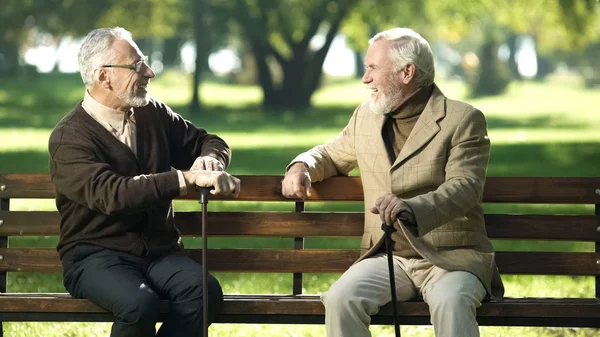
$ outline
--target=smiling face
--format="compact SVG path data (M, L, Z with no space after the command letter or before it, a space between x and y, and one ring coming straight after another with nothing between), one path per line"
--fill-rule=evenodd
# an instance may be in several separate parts
M132 69L118 68L113 68L113 77L111 84L115 95L123 104L132 107L138 107L147 105L149 101L147 86L151 79L155 77L155 74L147 64L142 63L139 73ZM135 64L142 61L144 57L140 50L133 41L125 40L115 40L112 46L114 52L117 57L114 64Z
M404 76L402 71L397 71L390 57L392 43L388 40L380 39L371 44L366 53L365 62L366 71L362 79L363 83L372 91L369 103L371 110L377 114L384 114L393 111L402 101L404 97L405 86L403 82Z

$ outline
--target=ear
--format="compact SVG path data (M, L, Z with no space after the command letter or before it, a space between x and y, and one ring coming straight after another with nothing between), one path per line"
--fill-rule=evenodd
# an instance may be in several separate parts
M111 85L110 72L108 69L104 68L98 68L97 71L97 80L100 87L107 89L111 88Z
M416 67L413 63L409 63L401 70L403 77L402 75L402 80L405 85L410 83L413 79L415 75L416 71Z

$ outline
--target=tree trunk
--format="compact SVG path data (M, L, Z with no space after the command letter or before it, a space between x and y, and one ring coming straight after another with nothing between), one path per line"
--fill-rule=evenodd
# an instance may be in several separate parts
M16 75L19 71L19 57L18 46L16 42L12 41L0 40L0 77L11 77Z
M288 108L305 108L310 106L310 100L314 90L302 83L306 80L308 70L306 65L299 62L290 62L289 65L283 68L284 75L283 82L277 88L269 87L271 88L263 91L265 96L264 97L263 106L268 110L278 110Z
M510 34L506 42L509 48L510 52L508 62L508 66L511 73L512 78L521 81L522 77L519 72L518 68L518 64L516 58L516 54L518 45L517 43L519 35L515 33L510 33Z
M180 63L180 57L179 53L180 51L180 47L182 40L180 36L174 36L169 38L165 39L164 44L163 54L163 58L162 62L165 69L175 67Z
M355 61L355 78L360 79L364 76L365 72L364 60L363 59L362 52L358 51L354 51Z
M205 0L193 0L193 17L194 37L196 49L195 69L192 82L193 90L192 100L190 104L190 110L192 114L196 114L200 112L202 107L200 97L200 88L202 72L207 61L208 48L207 43L208 42L207 31L205 21L205 12L206 7Z
M501 64L498 58L498 48L499 46L498 39L491 31L487 33L486 41L483 43L479 55L480 63L479 74L472 84L471 91L472 95L476 97L480 96L497 95L502 93L510 82L510 74L505 64Z

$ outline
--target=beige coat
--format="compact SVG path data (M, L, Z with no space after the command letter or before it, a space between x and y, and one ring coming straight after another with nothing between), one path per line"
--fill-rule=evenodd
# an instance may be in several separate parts
M370 111L368 103L364 103L356 109L348 124L335 139L299 155L293 162L301 161L307 163L313 183L340 174L347 175L355 166L359 168L363 185L365 202L365 226L361 244L362 254L359 260L369 256L378 250L383 243L383 234L380 217L368 211L379 197L388 193L394 193L405 201L413 210L418 227L418 234L397 221L397 226L419 254L440 268L451 271L467 271L477 276L493 298L503 297L504 289L495 262L493 248L487 236L481 203L488 161L490 144L487 134L487 125L484 116L480 111L465 103L447 99L436 85L430 99L394 163L390 163L381 134L385 118Z

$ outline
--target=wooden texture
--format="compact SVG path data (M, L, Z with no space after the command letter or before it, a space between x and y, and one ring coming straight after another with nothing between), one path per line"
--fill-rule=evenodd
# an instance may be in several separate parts
M210 271L235 272L292 273L301 280L302 273L340 273L346 270L359 255L359 251L350 249L300 249L303 237L359 237L362 233L363 214L359 213L239 212L208 212L208 233L212 236L289 237L296 238L290 249L209 249L208 266ZM499 302L487 302L476 311L480 325L519 325L600 327L600 303L598 299L551 299L509 298ZM484 202L497 203L600 204L600 196L595 191L600 188L600 178L506 178L490 177L487 181L483 198ZM489 237L497 239L560 240L600 242L600 215L596 205L596 215L525 215L485 214ZM241 295L228 295L218 322L273 323L323 323L324 308L317 296ZM109 313L86 300L73 299L67 294L9 294L0 294L0 321L109 321L113 319ZM497 252L496 259L501 274L572 275L600 276L600 252ZM21 211L5 211L0 211L0 237L23 236L58 236L60 218L57 212ZM8 272L59 272L61 268L57 252L52 248L0 248L0 274ZM54 198L54 188L47 175L14 175L0 175L0 184L6 187L0 194L0 199L19 198ZM359 177L335 177L313 185L313 195L309 201L362 201L362 187ZM237 201L295 201L282 198L280 188L281 176L241 176L242 192ZM429 324L429 312L426 304L419 300L399 304L399 312L402 324ZM178 212L175 221L185 236L200 236L200 212ZM386 304L373 319L374 324L390 324L391 306ZM201 261L201 250L189 249L187 253L197 261ZM163 302L160 309L164 313L169 310L168 302ZM197 194L193 191L185 199L197 199ZM210 197L215 200L223 200L218 197Z
M478 317L507 317L516 316L533 318L550 317L600 317L600 300L586 298L576 299L534 298L506 298L501 301L485 302L477 311ZM283 313L287 315L324 315L324 308L317 295L225 295L225 301L221 315L277 315ZM74 299L67 294L22 294L14 293L0 295L0 312L29 313L43 312L70 313L80 312L91 313L105 313L106 311L88 300ZM398 303L398 311L400 316L422 316L427 317L429 313L427 305L421 301L411 301ZM391 316L391 305L385 305L381 310L379 316ZM161 304L161 312L167 312L169 304L164 300Z
M209 249L208 258L208 267L210 271L231 272L297 273L342 273L359 257L359 250L343 250L305 249L301 250L287 249ZM565 275L600 275L600 265L596 262L600 257L600 253L521 252L498 252L495 257L501 274ZM0 272L57 272L61 270L61 265L56 251L51 248L2 248L0 252ZM187 249L186 253L196 260L201 262L201 249Z
M600 188L600 178L519 177L487 177L483 198L484 202L519 203L554 203L577 204L600 204L600 197L595 190ZM6 189L0 192L0 198L54 198L54 188L48 175L36 174L10 174L0 176L0 185L5 185ZM362 201L363 197L362 188L360 177L334 177L313 185L313 196L307 201ZM242 183L242 190L237 200L244 201L290 201L281 195L281 184L282 176L239 176ZM197 199L197 192L192 191L185 199ZM213 197L213 199L221 200L221 197Z
M213 236L246 236L269 237L358 237L363 234L363 213L304 213L282 212L208 212L208 235ZM600 233L597 229L600 225L600 216L590 215L517 215L487 214L485 217L488 234L491 239L519 239L581 241L600 241ZM0 211L0 219L4 221L0 229L0 235L13 236L50 236L59 234L60 217L58 212L32 211ZM200 228L201 212L177 212L176 223L184 236L201 236Z

